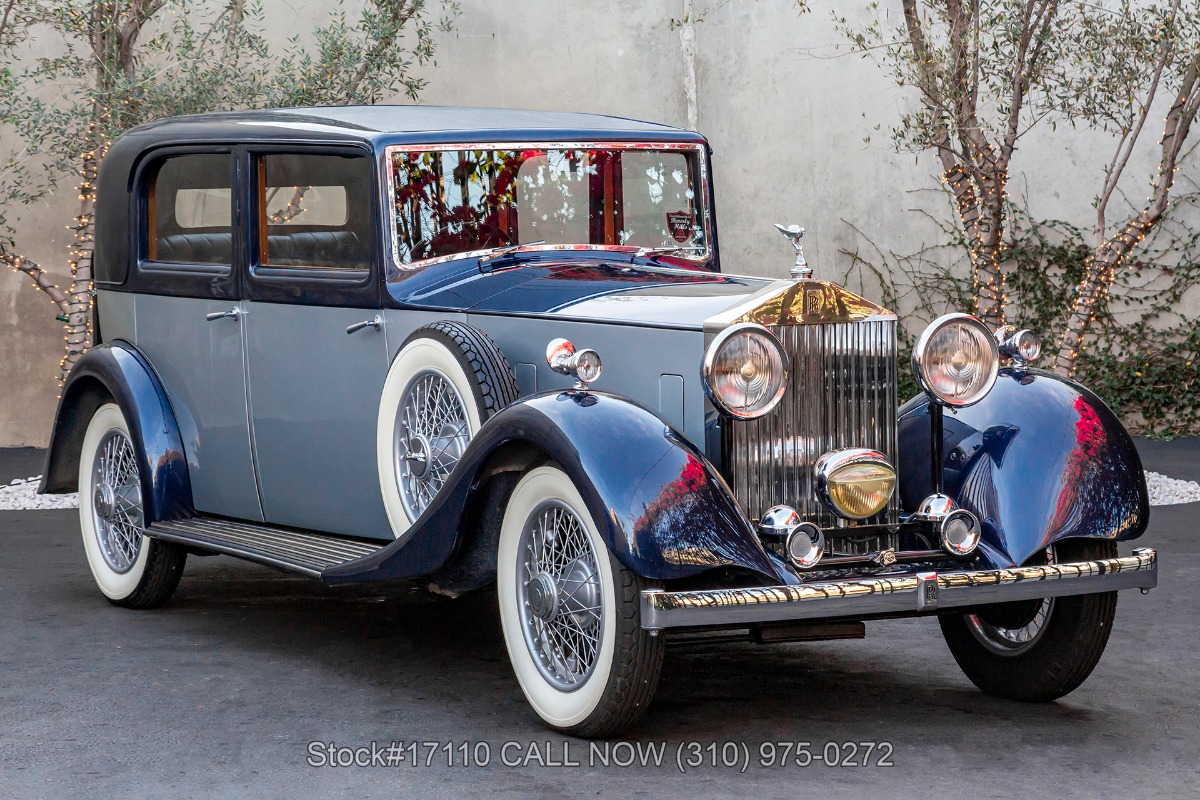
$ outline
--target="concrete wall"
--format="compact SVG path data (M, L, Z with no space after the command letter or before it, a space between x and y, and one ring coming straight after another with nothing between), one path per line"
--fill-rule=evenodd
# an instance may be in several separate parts
M866 0L815 3L816 12L800 17L792 0L693 0L699 128L714 144L718 218L726 270L782 277L792 263L792 249L769 225L773 222L798 222L808 227L807 254L819 277L839 278L850 263L839 251L870 247L846 222L853 222L876 246L902 254L939 241L939 232L912 209L945 214L945 199L935 190L937 163L928 155L897 154L890 149L887 128L911 94L894 87L873 63L839 50L830 11L867 21ZM457 31L439 35L438 66L427 70L429 84L423 102L592 111L686 125L685 64L680 36L670 20L684 17L685 0L463 0ZM0 273L0 445L44 443L54 408L54 376L61 341L51 305L26 287L22 276ZM1042 133L1025 140L1015 162L1010 188L1019 196L1028 188L1033 213L1088 225L1104 157L1112 150L1105 136L1061 133ZM61 262L72 193L63 191L61 200L24 216L19 236L32 257ZM331 0L300 4L266 0L269 37L275 44L309 29L338 6ZM1129 170L1130 194L1137 198L1154 168L1150 146ZM896 15L900 3L886 1L878 13Z

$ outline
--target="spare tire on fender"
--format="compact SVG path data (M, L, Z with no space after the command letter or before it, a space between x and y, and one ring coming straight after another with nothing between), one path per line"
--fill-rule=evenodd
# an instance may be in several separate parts
M394 535L399 539L435 497L484 422L518 397L518 388L510 365L494 341L483 331L458 321L441 321L418 328L406 340L392 363L382 393L377 424L377 455L382 497Z

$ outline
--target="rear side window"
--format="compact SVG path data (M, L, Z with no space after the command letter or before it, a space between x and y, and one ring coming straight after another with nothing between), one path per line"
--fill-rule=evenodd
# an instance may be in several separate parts
M259 260L260 265L293 268L348 269L369 269L371 257L371 218L370 161L367 157L300 153L296 154L265 154L259 158L259 200L258 204Z
M147 258L151 261L168 263L231 265L233 252L232 209L232 156L228 154L186 154L165 158L150 178L147 200Z

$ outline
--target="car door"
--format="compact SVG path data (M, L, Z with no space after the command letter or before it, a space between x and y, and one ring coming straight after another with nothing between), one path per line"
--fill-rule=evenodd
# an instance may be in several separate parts
M381 316L380 284L381 248L376 231L376 180L369 151L355 148L255 147L242 153L248 179L244 190L250 211L250 266L246 276L247 295L245 330L253 440L264 517L268 523L341 534L383 538L392 537L380 493L375 451L378 405L389 362L382 324L358 325Z
M240 275L246 253L234 233L240 209L234 203L235 159L231 147L203 147L159 150L140 170L135 180L139 246L136 273L133 279L134 315L134 343L145 354L161 379L181 431L195 508L199 512L257 521L263 520L253 466L248 413Z

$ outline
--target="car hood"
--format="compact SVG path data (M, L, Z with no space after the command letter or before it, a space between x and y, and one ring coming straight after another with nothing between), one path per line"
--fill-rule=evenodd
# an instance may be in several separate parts
M775 280L627 262L540 260L482 272L474 262L451 269L443 265L393 279L388 284L391 297L405 307L460 310L477 313L504 314L695 329L719 329L739 321L752 321L767 325L843 321L890 313L835 284L822 281ZM814 317L813 310L824 310Z

